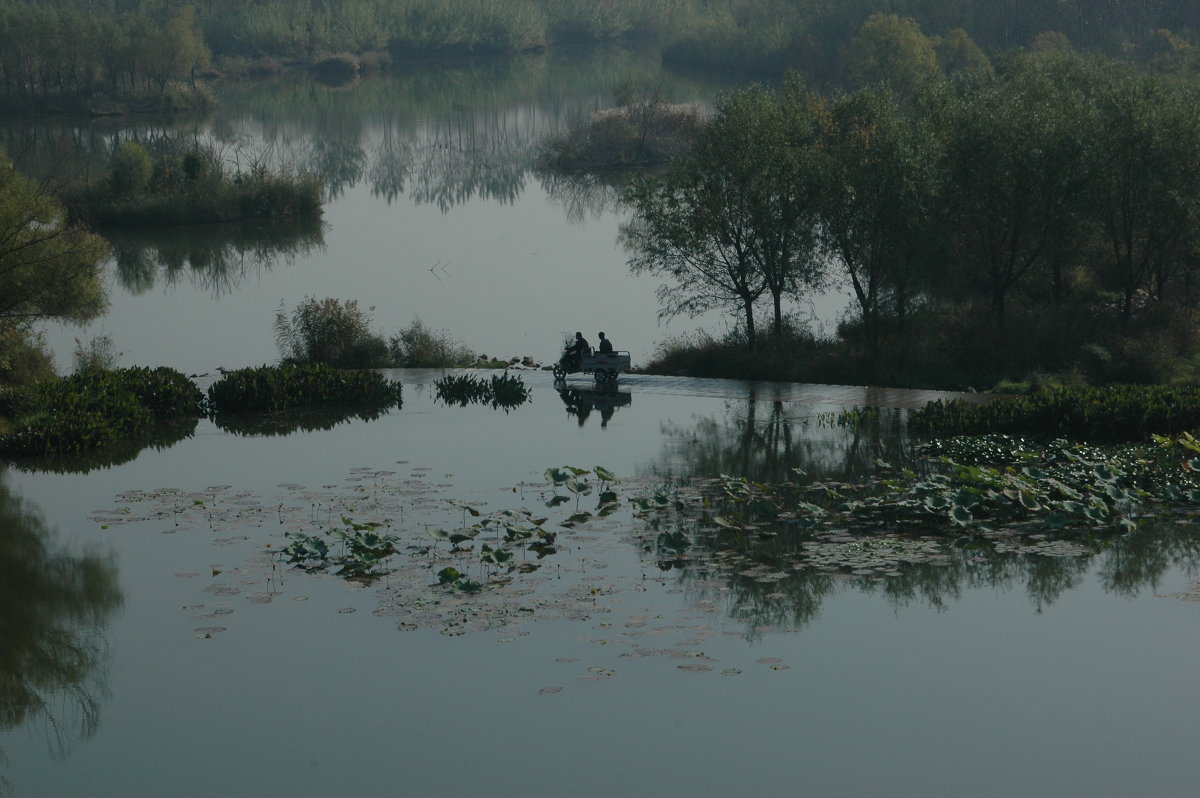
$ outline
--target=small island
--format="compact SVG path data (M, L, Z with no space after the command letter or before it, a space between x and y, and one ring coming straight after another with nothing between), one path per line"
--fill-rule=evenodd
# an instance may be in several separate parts
M154 155L138 141L126 140L115 149L107 176L72 184L61 193L71 221L93 227L143 225L169 225L320 216L322 209L322 183L316 175L304 172L272 171L257 163L245 168L229 165L212 146L201 144L157 143Z

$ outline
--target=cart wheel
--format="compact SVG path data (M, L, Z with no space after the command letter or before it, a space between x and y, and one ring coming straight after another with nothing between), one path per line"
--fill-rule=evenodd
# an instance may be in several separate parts
M610 369L608 372L608 381L615 383L618 378L618 371L615 369Z
M556 380L561 380L565 379L566 373L565 368L560 364L555 364L553 368L553 375Z

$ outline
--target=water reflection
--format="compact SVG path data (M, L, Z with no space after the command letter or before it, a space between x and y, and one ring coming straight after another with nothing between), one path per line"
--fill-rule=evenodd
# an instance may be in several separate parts
M247 82L221 87L223 109L210 128L214 137L232 146L248 141L261 142L263 158L272 164L319 173L331 200L366 178L373 195L391 203L406 196L413 202L435 205L444 212L475 198L512 204L523 192L541 140L597 109L611 105L613 87L632 75L661 74L657 52L594 48L587 51L448 63L400 69L337 88L318 85L298 74L267 82ZM678 74L663 76L674 99L707 102L726 82L702 83ZM582 206L570 206L567 213L578 214ZM562 187L580 194L581 185Z
M660 532L657 544L646 549L648 555L677 571L691 602L721 607L724 614L744 623L747 637L756 638L770 631L799 629L816 619L825 600L847 590L880 596L896 609L918 603L936 609L948 607L968 591L1024 591L1035 612L1041 612L1068 591L1079 588L1088 573L1096 572L1105 591L1132 598L1144 590L1154 590L1168 569L1179 568L1193 574L1200 566L1200 524L1144 523L1131 533L1087 537L1059 550L1033 545L992 545L979 541L946 541L938 554L899 563L889 575L855 573L844 569L811 567L802 563L803 536L787 535L751 543L717 535L700 535L695 539L698 546L686 556L663 546L665 532Z
M635 537L645 559L681 580L692 602L741 621L752 639L770 630L795 630L815 620L825 599L849 590L878 595L896 608L918 603L933 608L945 608L970 590L1023 591L1038 613L1093 573L1105 590L1128 598L1155 587L1170 568L1200 569L1200 525L1191 522L1145 521L1132 532L1095 528L1051 535L1048 530L1024 529L1022 534L993 532L956 536L914 536L896 528L854 534L845 529L810 528L794 520L722 527L715 519L724 513L721 473L767 483L800 482L797 470L827 484L856 483L859 477L874 472L880 458L893 466L916 463L901 410L882 411L876 422L841 427L835 414L818 412L804 403L755 400L753 392L745 401L726 400L723 414L694 417L690 423L663 422L663 449L647 472L705 498L702 505L659 506Z
M75 742L92 736L99 727L101 706L108 695L107 676L103 666L109 655L102 633L123 602L112 558L95 553L76 554L57 548L41 514L0 482L0 631L0 730L33 725L45 731L52 755L62 757Z
M111 229L103 233L109 241L118 279L124 288L134 295L148 292L160 281L167 287L173 287L182 280L186 280L194 287L207 290L214 298L234 293L249 279L256 278L280 263L290 265L299 257L306 257L324 248L324 223L317 218L259 221L157 228Z
M625 392L621 392L615 387L591 389L580 389L563 387L558 390L559 397L564 403L567 415L576 419L579 427L583 427L594 410L599 415L601 427L606 427L618 408L630 406L632 402L632 394Z
M538 178L548 197L562 206L569 223L579 224L591 219L599 219L618 210L621 206L621 187L619 178L615 175L580 174L564 175L546 171L539 171Z
M198 422L197 418L186 418L158 424L152 429L143 434L126 436L98 450L18 458L11 461L10 465L19 471L62 474L85 474L96 470L113 468L132 461L146 449L165 450L193 436Z
M235 435L250 437L261 436L286 436L295 433L329 430L341 424L356 421L374 421L387 413L376 408L338 408L334 409L313 409L266 415L231 415L223 414L212 419L219 429Z
M912 459L903 411L881 408L877 422L840 427L834 414L803 403L776 400L760 401L753 386L747 399L725 401L722 415L695 417L687 424L669 420L662 424L663 450L650 469L660 477L681 479L730 473L765 482L781 482L796 478L795 468L814 478L851 479L872 469L877 458L896 465Z

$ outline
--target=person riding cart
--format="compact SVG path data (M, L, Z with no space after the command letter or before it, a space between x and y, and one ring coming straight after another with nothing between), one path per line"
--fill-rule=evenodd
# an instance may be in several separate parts
M570 371L579 371L583 355L591 354L591 349L587 340L583 337L581 332L577 331L575 334L575 342L568 346L564 357L570 354Z

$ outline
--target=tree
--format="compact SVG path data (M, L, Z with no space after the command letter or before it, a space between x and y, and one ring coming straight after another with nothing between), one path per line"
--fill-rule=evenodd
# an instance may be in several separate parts
M885 83L900 96L907 97L939 74L936 53L932 42L922 32L914 19L893 14L874 13L864 22L858 34L850 44L849 61L851 74L859 83Z
M0 384L13 381L17 377L12 357L16 352L28 349L34 334L34 324L40 320L53 319L81 322L97 316L106 305L100 274L101 263L108 249L102 239L81 229L68 226L61 206L38 184L20 174L7 156L0 152Z
M945 151L945 214L952 252L967 271L967 278L980 280L988 292L997 326L1003 327L1008 296L1046 257L1049 247L1069 236L1077 218L1078 202L1090 174L1083 156L1091 111L1083 91L1069 73L1078 65L1070 56L1018 57L997 75L975 73L948 84L926 97Z
M821 173L815 122L818 103L793 76L779 92L756 86L718 98L713 117L690 153L673 163L663 179L646 178L636 182L626 198L636 213L623 232L632 271L669 275L676 283L660 288L664 316L694 315L719 307L736 308L744 323L749 347L756 346L755 305L764 292L772 297L774 332L783 331L782 296L818 282L820 271L816 257L816 215Z
M110 181L112 190L119 195L130 195L144 190L149 183L153 170L153 164L151 156L143 146L133 140L126 140L120 144L112 156L110 170Z
M1122 294L1121 319L1127 323L1133 314L1134 297L1147 287L1156 298L1165 299L1168 282L1192 255L1188 250L1194 239L1193 225L1200 214L1200 108L1194 87L1168 84L1160 77L1136 72L1122 65L1109 64L1096 76L1098 113L1089 165L1094 176L1089 193L1089 214L1098 225L1108 249L1107 281Z
M821 213L821 226L826 248L840 265L855 294L871 353L878 354L887 302L895 318L902 320L912 297L923 260L930 257L931 225L936 195L936 151L931 135L903 113L892 95L878 86L839 97L833 102L827 132L829 178Z
M956 28L949 31L943 36L935 38L933 42L939 67L947 75L973 71L992 72L991 62L986 55L962 28Z

